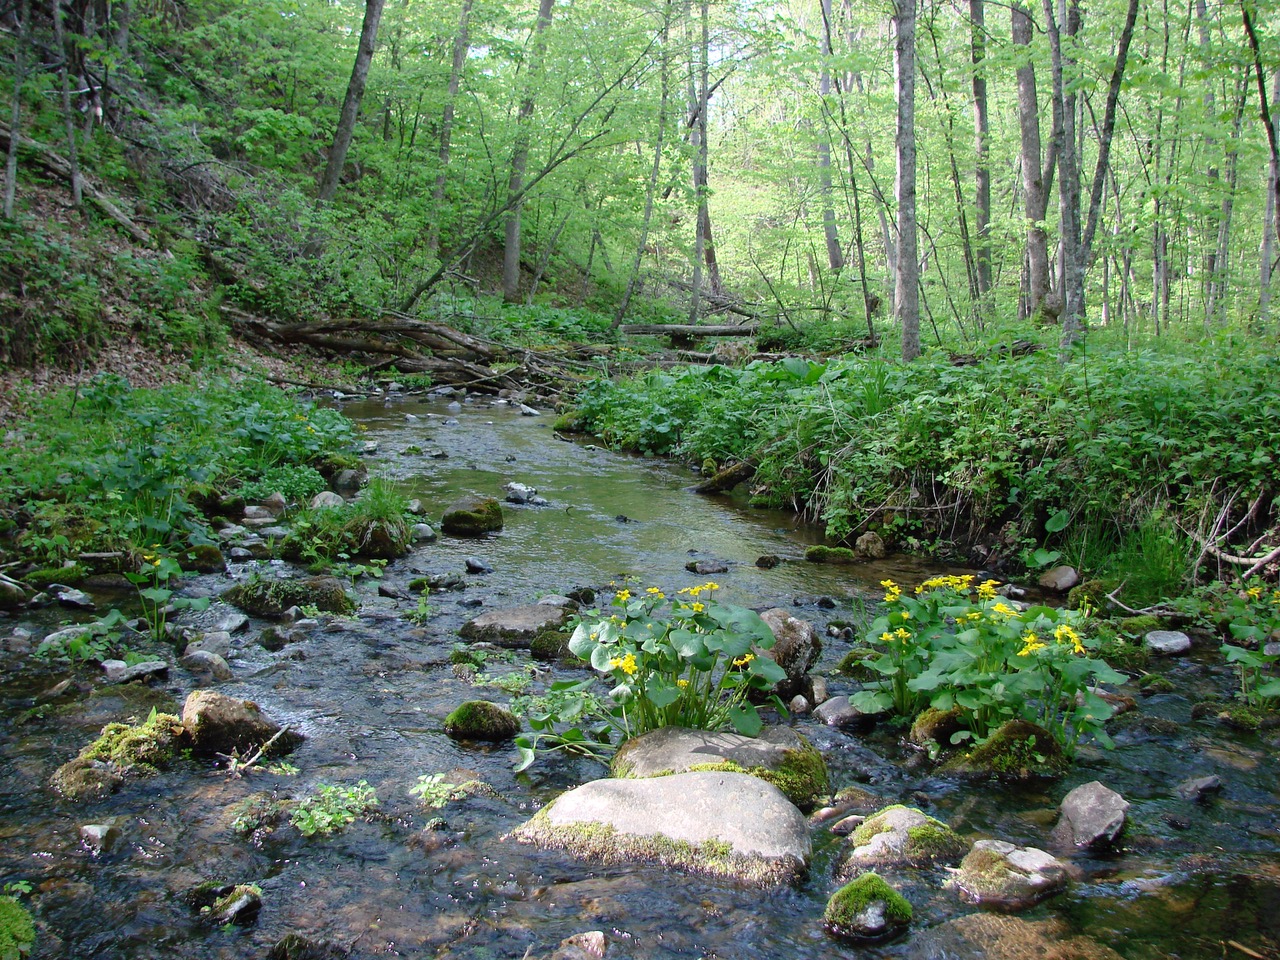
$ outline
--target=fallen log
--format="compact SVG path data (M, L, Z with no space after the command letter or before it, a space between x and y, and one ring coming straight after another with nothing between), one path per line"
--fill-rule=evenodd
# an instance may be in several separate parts
M710 478L695 486L694 491L701 494L706 494L724 492L729 490L740 483L748 480L755 475L758 465L753 460L747 460L732 465L719 471Z
M649 324L623 324L620 329L625 335L646 335L686 337L711 337L754 336L759 328L757 323L737 325Z

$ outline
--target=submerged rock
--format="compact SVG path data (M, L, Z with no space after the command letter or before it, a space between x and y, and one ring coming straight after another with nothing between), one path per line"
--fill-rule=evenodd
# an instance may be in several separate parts
M877 866L901 867L906 866L919 867L959 860L969 847L950 827L916 809L894 804L869 818L850 835L848 843L851 848L839 870L841 876L851 876L865 868Z
M139 724L111 723L104 727L98 739L81 750L77 757L59 767L50 779L50 786L63 797L75 801L99 799L115 791L127 776L150 776L169 764L176 752L177 742L183 731L179 718L171 714L155 712L144 722Z
M353 613L356 605L347 592L345 583L336 577L322 576L297 580L254 578L233 587L223 594L223 599L253 616L277 618L291 607L313 606L322 611L343 615Z
M753 776L737 773L693 772L652 779L595 781L566 792L510 835L516 840L614 864L633 864L636 860L768 886L792 880L802 873L812 851L807 821L777 788Z
M184 898L189 905L200 912L201 918L211 925L220 926L230 923L245 925L254 923L262 906L262 889L255 884L227 884L205 883L187 892Z
M50 779L50 787L65 799L77 802L101 799L115 792L123 782L123 776L105 762L78 757L58 767Z
M455 536L482 536L488 533L501 531L503 527L502 509L495 498L477 498L473 497L458 501L443 513L441 528L444 533Z
M840 939L859 941L887 939L901 932L912 920L912 908L905 898L877 874L870 872L859 876L831 896L824 911L823 926L829 933Z
M500 742L512 739L520 731L520 722L508 709L487 701L473 700L464 702L447 716L444 723L445 734L455 739Z
M988 839L977 841L945 885L958 892L962 899L971 903L996 907L1006 910L1023 910L1065 888L1069 880L1068 866L1041 849L1019 846L1004 841Z
M1060 844L1093 849L1104 849L1114 844L1126 825L1126 812L1129 806L1122 796L1098 781L1093 781L1074 788L1064 798L1060 807L1060 820L1052 835Z
M571 613L569 609L548 604L540 603L486 612L463 625L459 632L460 636L471 641L489 641L504 647L528 649L536 636L546 630L559 628L564 625Z
M274 944L267 955L268 960L342 960L350 955L349 949L343 945L327 939L312 939L296 933L290 933Z
M771 727L755 738L733 733L715 732L674 727L663 727L622 744L610 766L615 777L646 778L700 770L718 770L751 774L773 784L801 809L810 808L829 791L828 771L820 753L803 737L788 727Z
M280 725L265 715L257 704L251 701L242 701L211 690L196 690L189 695L183 707L182 724L191 740L195 751L205 755L243 753L256 749L270 741L281 729ZM303 736L289 730L275 741L271 753L276 756L290 752L302 742Z
M597 960L604 957L607 949L607 941L603 932L599 931L590 931L582 933L575 934L562 940L550 956L548 960Z
M1030 922L1014 917L988 913L976 913L942 923L913 938L899 955L906 960L1033 960L1122 960L1121 954L1086 937L1070 935L1066 924L1058 919Z
M842 695L827 699L814 710L814 717L829 726L845 729L867 728L874 724L877 714L866 713L851 703L849 697Z
M1223 782L1217 774L1203 777L1187 780L1178 786L1177 791L1178 795L1184 799L1192 800L1203 803L1208 802L1211 795L1220 792L1223 787Z

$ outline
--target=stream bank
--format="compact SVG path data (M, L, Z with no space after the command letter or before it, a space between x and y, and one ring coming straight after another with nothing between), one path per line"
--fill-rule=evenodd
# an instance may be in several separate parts
M354 585L361 604L354 618L321 617L294 642L272 653L256 642L267 622L255 619L232 637L232 679L215 685L224 694L252 700L308 738L289 764L233 778L213 764L187 760L89 806L73 806L48 792L47 778L107 723L178 703L201 681L176 668L152 687L106 687L88 668L36 667L21 656L16 628L40 638L65 614L50 608L4 624L3 771L0 775L0 869L5 879L28 879L40 937L36 955L52 957L263 957L289 933L340 944L354 955L517 957L548 954L564 936L603 929L614 957L937 956L940 925L978 913L941 887L942 868L892 877L914 907L916 920L904 940L854 951L830 940L820 922L843 841L819 825L807 877L768 892L640 864L608 867L514 844L503 838L564 790L605 775L598 763L553 758L515 776L511 747L461 744L444 735L444 719L459 702L479 696L504 700L502 690L475 687L449 663L459 628L476 614L635 575L672 591L703 579L685 568L692 560L721 560L728 570L716 576L731 601L752 607L783 606L817 625L827 644L817 668L837 695L857 688L833 669L854 641L828 635L827 624L862 617L884 578L912 584L942 571L910 557L857 566L814 565L799 560L821 535L792 516L690 494L694 476L658 459L626 457L553 438L548 417L525 417L513 408L439 398L343 402L343 413L366 427L370 466L436 512L463 494L495 495L511 480L538 488L547 506L506 506L503 533L481 540L441 538ZM1118 853L1071 855L1074 880L1068 891L1021 915L1054 941L1103 944L1130 958L1217 958L1231 939L1265 954L1280 938L1275 736L1236 732L1190 716L1193 702L1231 688L1234 679L1217 657L1199 649L1153 666L1174 688L1142 699L1138 717L1117 726L1115 752L1086 749L1063 781L1017 786L977 785L942 777L890 727L855 735L801 716L794 724L826 758L834 788L856 786L882 802L918 805L971 840L988 837L1045 845L1056 805L1071 787L1098 778L1129 799L1130 836ZM234 825L251 796L304 799L322 785L363 781L375 789L381 806L331 838L305 837L292 825L240 835ZM252 925L210 928L183 899L189 890L208 880L259 885L264 906ZM419 776L437 773L486 782L493 790L428 811L408 792ZM455 575L465 588L431 596L432 616L414 624L411 579ZM1184 779L1220 775L1225 789L1202 804L1176 795ZM80 838L86 824L107 824L121 831L113 845L96 853ZM495 652L484 666L493 675L524 672L524 657ZM293 572L283 563L231 563L230 577ZM221 594L229 577L212 573L186 582L189 593ZM72 687L39 716L29 713L44 693L69 678ZM236 612L216 600L199 621L210 626ZM771 570L755 566L765 554L787 558ZM581 675L556 666L537 680ZM492 572L466 573L469 558ZM998 933L1029 936L1001 921Z

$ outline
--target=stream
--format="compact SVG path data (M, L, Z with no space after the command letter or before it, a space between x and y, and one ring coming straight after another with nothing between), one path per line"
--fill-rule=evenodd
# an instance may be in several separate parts
M724 561L721 600L754 607L781 606L817 624L826 648L814 672L827 675L833 695L858 689L833 670L854 641L826 636L830 621L864 618L879 599L886 576L908 585L949 570L912 556L848 567L805 563L804 547L822 541L821 530L790 514L752 509L743 499L694 495L695 475L665 461L627 456L553 436L550 418L480 401L453 409L435 397L346 401L341 408L378 447L366 462L424 504L430 521L462 494L498 496L508 480L537 487L548 506L504 506L505 529L487 540L438 539L355 586L362 605L355 618L325 618L305 641L270 654L256 642L262 621L235 635L231 680L216 685L307 735L288 760L298 773L255 770L241 778L189 759L150 779L132 779L107 799L76 806L51 793L48 777L111 721L177 707L198 682L177 666L151 693L103 685L94 668L27 664L14 652L0 654L0 881L28 880L34 889L24 900L38 921L37 958L262 958L289 932L342 944L355 956L506 958L549 955L562 938L591 929L605 932L611 957L801 958L926 956L921 932L974 910L943 889L944 868L891 875L916 911L910 934L891 944L853 946L832 940L820 925L842 839L817 826L809 876L797 885L764 891L638 864L608 868L502 839L561 791L606 774L600 764L573 758L543 759L516 776L514 747L459 744L443 734L443 717L466 698L508 699L457 677L448 659L461 624L480 613L633 576L671 592L707 580L684 569L689 560ZM1058 802L1075 785L1098 779L1129 800L1127 841L1119 853L1069 855L1076 879L1066 891L1020 916L1031 921L1050 918L1131 960L1277 957L1280 946L1280 784L1275 773L1276 734L1241 733L1190 715L1194 701L1234 689L1234 677L1211 647L1150 666L1174 682L1174 692L1139 698L1140 716L1173 722L1118 724L1114 752L1086 746L1063 781L1026 786L969 783L931 775L929 762L886 727L860 735L792 718L828 761L833 789L856 784L888 803L905 802L947 822L969 840L991 837L1046 848ZM244 838L232 829L237 804L256 793L303 798L323 784L369 782L382 802L376 813L332 837L305 838L290 826ZM208 927L182 896L206 880L260 885L263 908L251 926ZM423 575L464 573L467 558L482 560L493 572L465 575L466 589L431 595L433 617L415 624L416 601L380 596ZM427 811L409 792L419 775L482 779L496 791ZM0 620L0 638L21 627L43 637L69 612L47 609ZM24 716L42 692L69 677L81 693L41 718ZM217 594L256 566L248 562L187 581L192 591ZM1178 798L1178 783L1214 773L1226 787L1205 805ZM81 842L79 827L89 823L119 826L121 841L99 854ZM486 664L491 673L520 672L529 659L521 653ZM537 682L583 675L556 667ZM773 570L755 566L764 554L784 558ZM215 601L208 622L235 611ZM100 597L101 612L121 600Z

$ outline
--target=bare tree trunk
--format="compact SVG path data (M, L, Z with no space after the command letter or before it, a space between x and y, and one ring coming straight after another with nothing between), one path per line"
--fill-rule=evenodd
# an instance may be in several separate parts
M6 159L5 190L3 200L3 215L5 219L13 219L16 190L18 148L20 140L21 100L26 72L24 53L26 47L30 13L29 0L21 0L18 12L18 21L15 28L16 38L14 53L14 73L10 121L10 136Z
M69 50L65 39L63 6L61 0L54 0L53 9L53 20L56 50L59 58L59 81L64 123L68 144L68 154L67 158L70 168L73 202L78 209L82 204L82 188L78 160L78 147L72 110L68 72L69 62Z
M817 147L819 163L820 187L823 200L823 226L829 266L836 273L844 267L844 259L837 232L835 213L832 200L831 147L825 126L818 138ZM822 33L821 46L823 62L819 83L819 91L824 107L831 93L832 86L829 62L831 55L830 32L829 27ZM832 15L831 0L822 0L821 6L824 23L829 24Z
M538 15L534 26L531 59L526 77L526 93L518 112L516 141L513 150L508 188L509 206L505 221L504 251L502 283L504 300L509 303L518 303L521 247L521 221L523 206L522 190L528 156L529 142L528 125L535 108L535 84L540 72L546 44L545 33L551 23L554 7L553 0L540 0Z
M469 47L469 18L474 0L462 0L458 30L454 42L451 69L441 121L439 152L439 167L432 193L433 213L427 240L427 252L434 256L439 248L442 216L451 152L451 140L457 98L466 57Z
M1081 239L1081 182L1076 137L1076 118L1077 96L1074 85L1068 86L1066 75L1070 69L1074 78L1075 61L1064 53L1064 36L1068 50L1079 32L1081 20L1078 0L1058 0L1061 13L1061 25L1054 9L1054 0L1043 0L1044 17L1051 50L1052 90L1056 150L1058 162L1060 239L1062 288L1061 349L1064 358L1084 333L1084 263Z
M1045 168L1052 171L1053 147L1049 163L1042 165L1039 108L1035 71L1030 55L1032 24L1029 13L1018 1L1011 6L1011 27L1013 43L1023 49L1016 72L1021 146L1021 162L1025 210L1028 283L1028 316L1040 320L1050 287L1049 278L1048 238L1044 225L1048 202Z
M919 268L917 250L916 193L915 94L915 39L917 0L897 0L894 15L894 57L897 94L897 119L896 142L897 165L896 194L898 206L898 267L895 280L895 299L902 330L902 355L904 362L913 360L920 355L919 304Z
M1254 61L1254 71L1258 91L1260 113L1265 129L1270 150L1270 191L1268 204L1273 231L1276 217L1276 209L1280 204L1280 130L1272 116L1268 97L1259 41L1250 11L1246 0L1241 0L1241 13ZM1265 307L1260 310L1264 317L1269 309L1270 285L1273 274L1272 248L1268 248L1265 238L1262 267L1262 294L1266 299ZM1280 103L1280 75L1275 81L1275 100Z
M1260 252L1260 275L1259 320L1264 326L1269 320L1269 315L1273 269L1277 246L1277 201L1280 196L1280 158L1274 150L1270 159L1268 189L1262 242ZM1280 69L1275 74L1273 82L1273 102L1280 102Z
M334 198L352 139L372 60L375 51L377 34L385 0L366 0L365 12L355 60L326 166L318 188L317 201L326 204Z
M691 65L689 81L690 108L697 113L696 123L691 130L692 144L695 150L693 181L697 204L694 259L691 285L690 324L696 323L700 314L703 278L703 258L707 243L702 214L705 201L705 164L707 160L706 125L709 72L709 15L708 0L702 0L700 7L701 39L696 60Z
M985 19L984 0L969 0L971 28L971 54L973 69L972 79L975 138L975 172L976 206L975 225L977 237L976 247L978 292L982 299L990 296L992 285L992 253L990 243L991 197L991 176L988 157L989 130L987 84L985 73Z
M670 69L669 46L670 24L673 0L665 0L661 33L660 82L660 96L657 133L654 139L653 159L646 191L641 233L637 245L626 287L610 328L615 329L623 322L636 288L642 259L648 242L659 178L661 174L662 156L667 128L670 93Z

